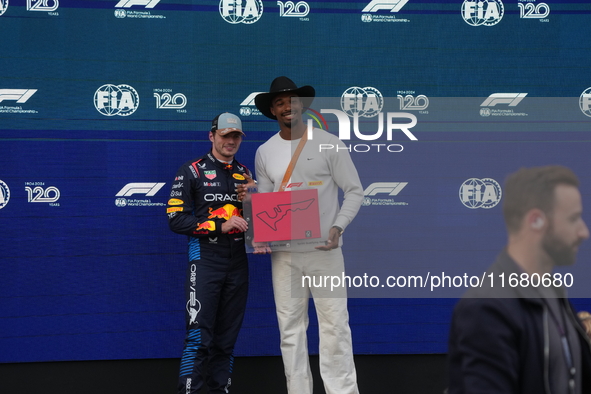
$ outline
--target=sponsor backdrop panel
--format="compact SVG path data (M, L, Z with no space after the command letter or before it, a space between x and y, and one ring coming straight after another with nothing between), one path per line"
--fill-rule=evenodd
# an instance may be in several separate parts
M327 107L318 99L305 118L341 137L350 150L365 189L364 206L344 235L350 290L350 315L356 354L445 352L451 309L467 283L479 278L505 241L501 211L503 179L518 167L558 163L571 167L581 176L584 205L591 206L591 180L588 175L591 122L590 42L580 39L590 35L591 4L584 1L420 1L416 0L310 1L53 0L0 0L0 31L8 38L0 42L3 64L0 81L0 215L3 219L0 247L4 285L0 291L0 362L180 357L184 332L183 282L186 266L186 239L169 231L164 210L176 168L210 148L207 133L212 117L226 110L241 115L247 135L238 158L252 170L256 148L276 131L276 123L262 116L254 105L254 94L267 90L272 79L280 74L316 88L318 96L332 98ZM251 289L246 317L236 350L238 356L279 354L268 257L251 256ZM581 309L591 309L585 289L591 275L589 246L583 244L578 265L560 271L575 279L571 291ZM348 135L333 114L320 111L329 107L349 118ZM317 353L316 319L311 314L310 351ZM352 128L357 114L361 138ZM388 139L388 122L396 124ZM390 122L387 113L399 113Z

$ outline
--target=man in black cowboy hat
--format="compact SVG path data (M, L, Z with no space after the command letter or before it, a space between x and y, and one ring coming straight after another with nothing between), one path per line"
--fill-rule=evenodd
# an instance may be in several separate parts
M320 335L320 370L326 392L330 394L358 394L347 308L346 288L342 287L335 289L312 286L302 278L344 275L344 261L340 246L342 242L341 236L346 227L355 218L363 199L363 190L356 169L344 144L335 136L323 130L313 129L313 140L307 140L307 126L303 120L302 115L313 100L316 91L310 86L297 87L288 77L278 77L272 82L269 92L255 96L255 105L267 117L277 120L280 131L257 149L255 164L259 192L294 191L300 189L317 189L320 214L321 239L290 240L288 245L272 247L272 272L275 302L281 337L281 348L289 394L311 394L313 387L308 358L306 330L308 323L308 304L310 292L314 298L318 318ZM301 152L292 171L288 170L295 146L300 146ZM319 144L331 144L343 149L320 151ZM339 209L338 188L344 191L344 201Z

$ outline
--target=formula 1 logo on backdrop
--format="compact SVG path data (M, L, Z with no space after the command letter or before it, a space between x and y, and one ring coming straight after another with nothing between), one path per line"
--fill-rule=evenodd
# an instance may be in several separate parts
M253 24L259 20L263 13L263 4L262 0L220 0L219 7L219 11L222 18L227 22L231 24L236 24L240 23L249 24Z
M58 9L59 5L59 0L27 0L27 11L35 11L52 12Z
M115 205L119 207L134 206L164 206L167 204L161 203L154 203L149 199L133 199L123 198L138 194L148 197L153 197L166 183L143 182L145 183L129 183L122 188L115 196L120 197L115 200Z
M462 16L465 22L472 26L493 26L500 22L504 14L504 6L501 0L482 0L478 1L464 0L461 9Z
M4 208L8 203L10 198L10 190L7 184L1 180L0 181L0 209Z
M588 87L581 95L579 101L579 105L581 110L586 116L591 117L591 87Z
M114 6L117 8L130 8L133 6L143 6L146 8L153 8L161 1L159 0L121 0Z
M27 102L37 91L37 89L0 89L0 104L4 101L14 101L18 104L23 104ZM0 113L11 113L13 114L18 113L22 114L27 113L38 113L38 111L33 109L25 109L21 106L10 106L3 104L5 105L0 105Z
M256 108L255 101L254 102L255 98L258 94L265 92L253 92L244 99L240 105L241 106L240 111L240 115L243 116L258 115L262 115L262 113Z
M484 117L493 116L528 116L528 113L516 112L512 109L501 109L491 108L498 105L510 107L516 107L528 93L493 93L481 103L480 115Z
M380 10L388 10L391 12L398 12L409 0L372 0L361 12L376 12Z
M364 22L411 22L407 19L402 18L397 18L393 15L376 15L377 12L386 10L392 13L396 13L401 10L408 1L409 0L372 0L362 11L361 20Z
M139 96L136 90L131 86L124 84L120 85L106 84L96 90L94 97L94 104L97 111L106 116L112 116L116 115L123 116L128 116L134 113L139 106Z
M18 104L27 102L30 97L37 92L37 89L0 89L0 103L5 100L15 100Z
M147 10L152 10L161 0L120 0L115 6L114 14L116 18L124 18L147 19L166 19L166 15L157 14L153 14ZM143 7L143 10L133 10L129 9L135 6Z
M7 9L9 4L9 0L0 0L0 16L1 16L5 13Z
M490 178L484 178L480 179L476 178L470 178L463 182L459 190L459 196L461 201L467 208L474 209L480 208L489 209L494 207L500 202L502 195L501 187L498 182Z
M356 113L358 116L369 117L373 117L379 114L383 108L384 102L383 96L378 89L371 87L366 87L362 88L358 87L350 87L341 95L341 108L348 116L353 117Z
M400 202L396 201L392 198L386 198L385 196L379 197L378 194L385 194L388 196L397 196L406 186L409 182L376 182L368 186L364 191L364 199L362 203L363 206L380 205L408 205L408 202Z
M509 106L517 106L523 99L529 93L493 93L486 100L485 99L481 105L482 106L494 107L498 104L506 104Z

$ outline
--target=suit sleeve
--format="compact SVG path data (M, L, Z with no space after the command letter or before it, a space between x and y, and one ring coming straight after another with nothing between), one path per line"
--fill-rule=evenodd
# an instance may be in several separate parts
M199 197L199 179L190 170L188 166L183 166L177 173L176 177L171 189L170 198L167 205L167 209L169 228L175 233L193 236L209 236L221 234L221 225L224 220L218 219L212 219L208 218L208 211L194 204L201 204Z
M344 230L356 216L361 206L363 199L363 188L357 171L348 151L343 142L335 138L338 144L342 148L330 153L332 154L330 162L332 176L335 182L344 193L344 201L333 225L337 225Z
M519 330L511 314L506 312L501 304L508 300L500 299L462 299L455 309L450 332L450 344L449 355L450 369L449 394L458 393L519 394Z

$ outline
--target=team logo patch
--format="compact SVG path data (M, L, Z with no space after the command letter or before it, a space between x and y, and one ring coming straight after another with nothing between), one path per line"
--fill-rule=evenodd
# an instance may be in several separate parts
M215 231L216 226L214 221L207 221L197 225L196 231L203 230Z
M215 170L211 170L209 171L204 171L204 174L206 178L212 180L216 178L216 174L217 175Z
M171 199L168 201L168 205L180 205L184 204L184 201L179 199Z
M243 175L235 173L234 175L233 173L233 177L238 180L245 180L245 177Z

